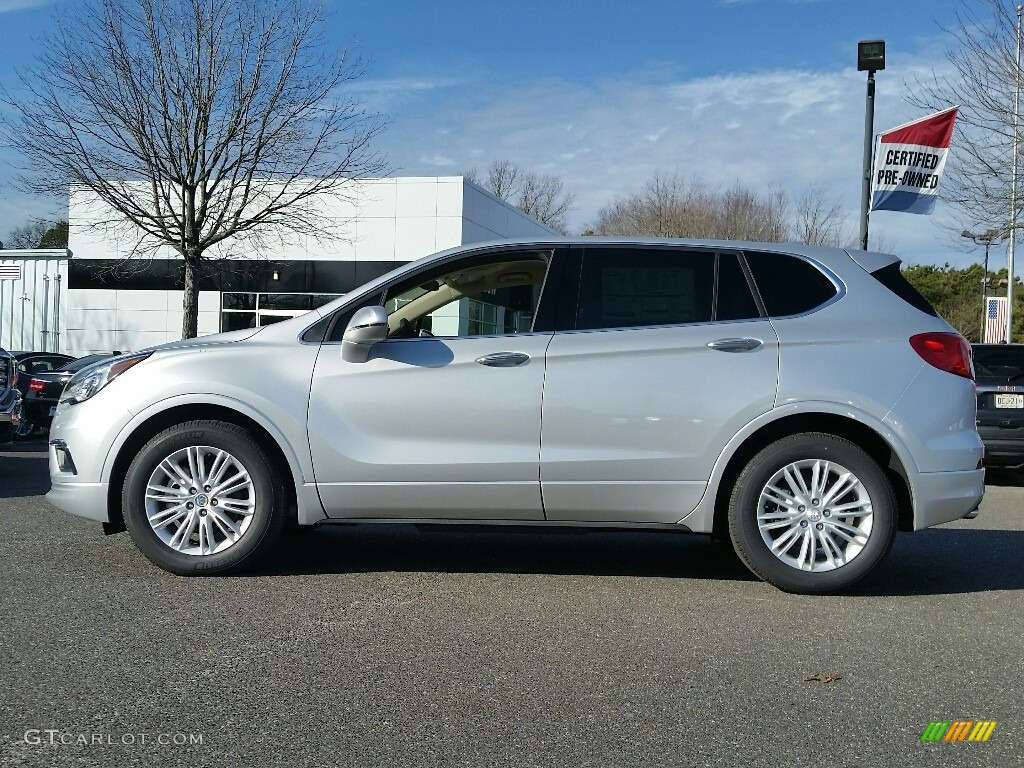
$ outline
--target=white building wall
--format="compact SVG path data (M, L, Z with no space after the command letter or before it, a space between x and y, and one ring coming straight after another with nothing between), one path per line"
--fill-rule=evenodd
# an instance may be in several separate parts
M332 236L323 238L290 236L260 254L238 253L240 246L227 240L213 256L288 261L376 262L397 265L460 245L487 240L550 236L552 231L460 176L448 177L412 177L353 181L349 188L322 203ZM64 345L70 354L135 350L181 338L182 292L174 290L120 290L114 278L110 288L73 289L68 292ZM116 262L128 258L143 239L140 230L120 226L116 232L102 225L110 212L87 191L72 189L69 206L69 249L75 258ZM203 335L220 331L220 292L201 291L198 332ZM172 249L163 247L133 258L178 259Z

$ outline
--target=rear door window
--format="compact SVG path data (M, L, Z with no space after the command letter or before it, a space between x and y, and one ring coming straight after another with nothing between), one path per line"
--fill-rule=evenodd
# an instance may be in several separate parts
M723 253L719 254L715 315L717 321L740 320L759 318L761 314L753 294L746 274L736 254Z
M575 328L580 329L626 328L711 322L715 320L735 320L761 317L743 268L736 254L666 248L609 247L587 249L584 253Z

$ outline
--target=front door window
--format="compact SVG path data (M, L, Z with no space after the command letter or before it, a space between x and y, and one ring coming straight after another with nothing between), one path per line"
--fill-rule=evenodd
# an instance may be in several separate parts
M388 291L385 303L389 316L389 338L407 338L419 336L455 337L503 335L522 333L531 331L547 268L547 258L520 254L510 260L450 268L438 274L418 276L414 281L401 284Z

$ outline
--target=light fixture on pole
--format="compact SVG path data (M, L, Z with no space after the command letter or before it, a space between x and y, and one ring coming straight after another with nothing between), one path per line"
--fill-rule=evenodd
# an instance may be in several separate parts
M966 229L962 231L961 236L972 240L975 244L984 246L984 267L981 290L982 308L981 329L978 342L985 342L985 330L987 318L987 292L989 269L989 249L994 242L1002 238L1005 232L1000 230L990 229L980 233L974 233Z
M1013 343L1012 330L1015 273L1014 260L1017 220L1017 186L1019 138L1018 134L1021 81L1021 22L1023 6L1018 5L1016 10L1017 14L1016 35L1016 56L1014 74L1014 101L1012 131L1012 158L1010 200L1010 212L1008 258L1008 278L1006 320L1006 342Z
M868 71L867 84L865 118L864 149L860 230L860 247L866 251L868 243L868 215L870 203L871 174L872 170L874 101L875 91L875 72L885 68L885 40L867 40L858 42L858 71Z

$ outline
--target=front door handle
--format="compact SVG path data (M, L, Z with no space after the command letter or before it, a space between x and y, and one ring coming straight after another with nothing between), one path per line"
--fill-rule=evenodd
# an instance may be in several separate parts
M712 349L719 351L732 352L742 352L754 350L762 345L761 340L750 338L726 338L710 342L706 345Z
M513 367L522 365L526 363L530 360L530 356L524 353L512 352L496 352L477 358L476 362L480 364L492 367Z

